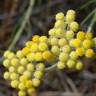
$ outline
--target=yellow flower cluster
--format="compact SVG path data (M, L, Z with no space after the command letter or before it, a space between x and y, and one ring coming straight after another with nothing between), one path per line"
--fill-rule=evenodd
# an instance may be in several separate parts
M30 51L25 47L26 48L21 49L23 50L17 51L16 56L13 52L7 51L4 53L5 61L4 59L3 65L8 69L4 74L4 78L9 80L11 81L10 84L12 88L15 88L19 90L18 95L19 96L26 96L27 92L28 94L32 94L40 84L43 74L44 67L45 67L44 63L40 62L31 62L33 61L32 57L28 58L26 57L28 53L29 54ZM32 56L32 54L30 55Z
M80 59L81 56L84 56L88 58L92 58L95 54L94 49L93 51L92 47L96 47L96 38L93 38L92 34L91 32L87 32L79 31L78 33L79 28L79 24L75 21L76 14L74 10L68 10L66 16L61 12L56 14L56 18L55 16L56 21L53 28L49 30L49 37L44 36L34 35L32 38L32 40L26 42L25 47L21 50L17 51L15 55L13 52L7 51L4 54L5 59L3 63L3 64L8 70L8 71L4 73L4 78L12 81L10 83L13 88L15 88L19 89L19 91L18 96L26 96L27 92L29 94L32 94L40 84L45 66L46 61L48 63L52 62L52 63L56 62L56 66L58 69L71 68L75 69L80 70L82 69L84 65Z

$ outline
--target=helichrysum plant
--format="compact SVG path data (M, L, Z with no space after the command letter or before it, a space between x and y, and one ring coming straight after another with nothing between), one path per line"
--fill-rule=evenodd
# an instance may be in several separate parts
M42 81L42 76L43 78L44 73L53 68L56 68L60 70L66 69L64 68L71 69L82 70L84 67L84 65L82 61L81 62L81 58L92 58L95 56L95 52L92 48L96 47L96 38L93 38L92 33L90 32L84 32L80 30L79 29L79 24L75 21L76 13L74 10L68 10L65 16L64 13L61 12L56 14L56 18L55 16L56 21L53 28L49 30L49 37L45 36L34 35L32 38L32 40L26 42L25 47L15 53L14 53L10 51L6 51L4 54L4 58L3 64L7 69L7 70L4 74L4 79L9 80L12 88L15 88L19 90L18 95L19 96L27 96L25 95L30 94L34 93ZM46 67L46 63L49 64L47 69ZM50 64L50 63L52 63L51 67Z

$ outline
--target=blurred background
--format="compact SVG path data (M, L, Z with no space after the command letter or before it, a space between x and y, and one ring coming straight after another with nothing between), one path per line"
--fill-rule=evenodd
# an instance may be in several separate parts
M77 15L76 19L79 23L80 25L80 29L84 30L82 31L87 31L87 30L91 25L91 30L93 33L95 37L96 35L96 27L95 29L96 23L96 0L33 0L32 4L30 4L30 0L0 0L0 96L17 96L17 90L11 88L7 81L6 82L3 78L3 73L6 69L2 66L2 62L3 58L2 55L5 50L9 49L15 51L22 48L27 40L30 40L31 38L34 34L43 35L48 35L48 30L53 27L55 21L54 17L56 14L57 13L62 11L65 15L68 9L73 9L76 11ZM46 74L43 81L45 81L43 83L38 90L37 93L36 93L31 96L96 96L96 64L94 64L96 61L96 60L91 60L91 62L88 61L90 60L84 60L85 64L87 65L86 70L82 71L83 72L67 71L61 72L55 71L57 72L51 72L52 75ZM88 64L91 63L90 65ZM27 17L26 15L27 13Z

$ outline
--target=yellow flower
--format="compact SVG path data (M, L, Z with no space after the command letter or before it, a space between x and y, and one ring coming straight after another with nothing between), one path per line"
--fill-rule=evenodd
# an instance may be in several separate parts
M53 27L58 28L64 28L65 22L61 20L58 20L55 22L55 26Z
M79 70L81 70L83 67L83 63L81 61L77 61L76 65L76 69Z
M11 82L11 87L14 88L18 88L19 82L18 80L14 80L12 81Z
M31 76L31 72L27 70L25 71L24 71L23 75L27 77L28 78L32 77Z
M15 72L16 72L16 68L12 66L9 67L9 72L12 72L10 73Z
M65 33L63 28L58 28L57 27L55 36L60 38L64 37Z
M34 41L28 41L25 43L26 47L30 48L32 46L33 42Z
M74 47L80 47L81 43L81 40L79 39L73 39L70 41L70 45Z
M86 39L86 40L83 41L83 47L86 48L90 48L92 44L91 40Z
M48 33L49 33L50 36L55 36L56 30L55 28L51 29L50 29Z
M33 86L32 88L28 88L27 93L28 91L28 94L32 95L36 90Z
M28 60L26 58L22 58L20 61L20 64L24 66L26 66L28 64Z
M10 53L8 56L8 59L11 59L15 57L15 54L14 53Z
M74 68L76 63L75 62L74 60L70 59L69 59L66 64L68 68Z
M67 44L67 40L65 38L61 38L61 40L60 38L58 42L59 46L65 46Z
M78 56L76 52L74 51L73 50L70 54L70 58L74 60L78 59Z
M8 58L8 57L11 52L8 50L4 52L4 57Z
M57 19L55 20L64 20L64 16L63 12L58 12L60 13L57 13L55 18Z
M92 58L95 54L96 53L92 50L94 49L88 49L85 54L86 57L88 58Z
M48 49L48 47L47 43L41 42L43 43L39 43L39 49L40 51L44 51Z
M38 44L37 43L33 43L31 47L31 52L37 52L38 50Z
M88 39L92 39L93 36L91 32L86 32L85 38Z
M58 38L53 37L55 38L50 38L50 41L51 45L58 45Z
M23 91L24 90L27 88L25 86L24 83L19 83L18 88Z
M3 75L4 79L10 79L10 72L4 72L4 77Z
M39 39L40 42L44 42L48 43L48 38L45 36L41 36Z
M44 70L45 66L44 63L38 63L36 66L36 70L40 70L40 71Z
M60 69L60 70L65 68L66 67L64 63L64 62L59 61L57 64L57 68Z
M32 78L33 85L34 87L38 87L40 84L40 80L36 78L34 78L33 80Z
M85 33L81 31L80 30L77 34L77 39L84 40L85 36Z
M77 22L73 21L70 25L70 30L74 31L75 32L78 30L79 26L79 24Z
M29 78L25 75L23 75L19 77L20 82L25 83L26 83L26 82L28 79Z
M25 57L24 56L21 50L20 50L16 52L16 56L21 59L21 58Z
M79 56L83 56L85 52L84 48L80 48L82 47L76 49L77 56L78 55Z
M35 57L34 57L36 61L42 61L43 60L42 53L41 52L37 52L35 55Z
M28 61L32 62L34 59L35 53L31 53L33 52L30 53L26 55L28 56L26 56Z
M19 77L20 76L16 73L11 73L10 75L10 79L13 80L17 80Z
M39 35L35 35L32 37L32 41L35 42L39 41L40 36Z
M26 81L25 85L27 88L31 88L33 85L32 81L31 80L27 80L29 81Z
M67 13L66 17L66 21L70 23L71 22L75 20L75 11L73 10L68 10Z
M60 49L62 50L62 51L66 53L68 53L72 50L71 49L70 45L66 45Z
M9 59L5 59L3 62L4 67L9 68L11 64Z
M24 91L19 91L18 96L26 96L26 92Z
M60 51L60 48L57 46L52 46L51 51L54 55L59 55Z
M15 58L14 57L11 61L11 64L16 67L19 65L19 59Z
M52 53L49 51L45 51L42 53L43 59L48 60L50 60L52 56Z
M34 77L38 79L41 79L43 75L42 71L35 71L34 73Z
M75 35L73 31L69 30L71 31L67 31L66 34L67 41L68 40L73 39L74 35Z
M30 52L30 50L28 47L24 47L22 50L23 55L27 56L26 55Z
M34 65L32 63L28 63L27 68L28 71L33 72L34 70Z
M20 74L22 74L23 73L25 69L24 66L20 66L17 68L17 72Z

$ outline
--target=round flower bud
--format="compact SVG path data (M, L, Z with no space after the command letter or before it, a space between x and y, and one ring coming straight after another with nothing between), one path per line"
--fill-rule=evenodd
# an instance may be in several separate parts
M44 51L42 54L43 59L48 60L50 60L52 56L52 53L49 51Z
M19 84L19 81L18 80L15 80L11 81L11 87L13 88L17 88Z
M35 71L34 73L34 77L38 79L41 79L43 75L44 74L40 71Z
M50 38L50 41L51 45L58 45L58 39L56 38Z
M33 84L31 80L28 80L27 82L26 80L25 87L30 88L34 85Z
M77 70L81 70L83 67L83 63L80 61L79 60L76 64L76 68Z
M34 70L34 65L31 63L30 62L27 66L27 70L31 72L35 71Z
M12 66L9 67L9 72L16 72L16 68Z
M18 96L26 96L26 92L24 91L19 91Z
M88 58L92 58L93 57L95 53L94 53L93 49L88 49L85 54L86 57Z
M30 78L32 74L31 73L30 71L26 71L22 74L28 78Z
M35 57L34 57L36 61L42 61L43 60L42 53L41 52L37 52L35 55Z
M16 56L19 58L23 58L24 56L21 50L20 50L16 52Z
M57 68L60 69L60 70L65 68L66 67L64 63L64 62L59 61L57 64Z
M15 57L15 54L14 53L10 53L8 56L8 59L11 59Z
M12 60L11 58L11 64L15 67L17 67L19 64L19 60L17 58L13 58Z
M27 92L29 93L27 94L32 94L36 91L34 87L30 88L28 88Z
M35 35L32 37L32 41L35 42L39 41L40 36L39 35Z
M3 62L4 67L9 68L11 64L9 59L5 59Z
M17 72L20 74L22 74L23 73L25 69L24 66L20 66L17 68Z
M40 84L40 80L36 78L32 79L32 82L34 87L38 87Z
M8 57L11 52L8 50L4 52L4 57L7 58L8 58Z
M77 39L84 40L85 36L85 33L81 31L80 30L77 34Z
M60 38L64 37L64 35L65 33L63 28L57 28L56 31L56 35L55 36Z
M26 56L28 61L32 62L34 59L35 54L33 53L28 53L30 54L26 54L28 55Z
M31 47L31 51L33 52L37 52L38 50L38 44L37 43L33 43Z
M75 15L77 13L73 10L71 9L67 11L67 14L71 14Z
M70 58L74 60L78 59L78 56L76 52L74 51L73 50L70 54Z
M78 56L83 56L85 52L84 48L78 48L77 47L76 52Z
M59 59L59 60L63 62L67 61L69 57L68 54L67 54L63 52L61 54L60 52Z
M17 80L19 77L19 75L15 73L11 73L10 75L10 79L13 80Z
M24 90L27 88L25 86L24 83L19 83L18 88L23 91Z
M91 41L92 40L87 40L87 39L83 41L83 47L86 48L90 48L92 44Z
M39 43L39 49L40 51L44 51L48 49L48 45L46 43L42 42L43 43Z
M71 51L71 47L69 45L65 45L65 46L61 48L62 51L66 53L69 53Z
M26 55L30 52L30 50L28 47L24 47L22 50L23 55L27 56Z
M59 20L55 22L55 26L53 27L58 28L64 28L65 22L61 20Z
M74 35L75 35L73 31L69 30L71 31L67 31L66 34L67 41L68 40L73 39Z
M58 12L60 13L57 13L55 18L57 19L55 20L64 20L64 16L63 12Z
M26 75L22 75L21 77L20 75L20 79L19 77L20 82L25 83L28 81L28 77Z
M59 47L57 46L52 46L51 51L54 55L59 55L60 51Z
M4 79L10 79L10 72L5 72L4 75Z
M77 22L73 21L70 25L70 30L74 31L75 32L78 30L79 26L79 24Z
M61 40L60 38L58 42L59 46L65 46L67 44L67 40L65 38L61 38Z
M28 41L25 43L26 47L30 48L32 46L33 42L34 41Z
M70 41L70 45L74 47L80 47L81 43L81 40L79 39L73 39Z
M40 71L44 70L45 66L44 63L38 63L36 66L36 70L40 70Z
M51 36L55 36L56 30L55 28L49 30L49 35Z
M39 39L40 42L44 42L48 43L48 38L45 36L41 36Z
M29 63L28 62L26 58L22 58L20 61L20 64L24 66L25 66Z
M74 60L70 59L67 61L67 67L70 68L74 68L76 64Z
M91 32L86 32L85 38L88 39L92 39L93 36Z

